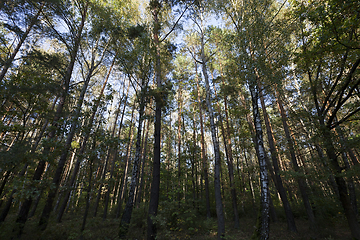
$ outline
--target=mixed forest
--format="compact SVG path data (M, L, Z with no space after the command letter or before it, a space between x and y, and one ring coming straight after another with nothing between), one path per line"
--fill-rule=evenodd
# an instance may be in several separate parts
M360 2L352 0L208 0L2 0L0 7L0 239L360 239L359 211L360 169Z

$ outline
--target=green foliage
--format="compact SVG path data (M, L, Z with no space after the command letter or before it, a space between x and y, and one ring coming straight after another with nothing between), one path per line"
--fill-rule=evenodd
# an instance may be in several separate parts
M193 207L193 205L189 203L181 203L180 206L174 201L163 201L160 203L158 215L154 218L155 222L162 233L159 237L164 239L171 238L172 235L182 233L180 232L185 232L188 237L192 235L196 234L201 231L206 231L211 230L207 228L213 229L213 222L210 223L204 219L199 221L199 213L197 209Z

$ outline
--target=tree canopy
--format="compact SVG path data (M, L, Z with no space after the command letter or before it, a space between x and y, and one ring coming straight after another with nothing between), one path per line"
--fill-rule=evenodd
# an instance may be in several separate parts
M114 0L89 1L79 0L13 0L0 2L0 239L7 239L256 239L360 239L358 204L359 195L360 123L360 2L348 0L283 0L206 1L196 0L152 0L148 1Z

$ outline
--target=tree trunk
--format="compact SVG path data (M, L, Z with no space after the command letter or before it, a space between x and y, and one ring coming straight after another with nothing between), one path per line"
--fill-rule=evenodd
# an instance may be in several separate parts
M145 97L143 93L142 88L140 92L140 97L139 116L137 132L136 147L135 158L133 163L132 176L129 191L128 199L121 219L120 224L120 228L119 235L120 239L125 238L128 231L129 226L131 218L133 207L134 202L135 194L136 183L138 182L138 178L139 166L141 155L141 137L143 121L143 116L145 108ZM146 87L148 86L143 86Z
M261 197L260 222L259 229L257 229L257 235L260 239L265 240L269 238L269 186L268 175L265 157L266 153L263 144L263 138L262 127L259 109L258 104L259 97L259 93L255 79L249 83L249 88L251 93L253 113L253 118L255 129L256 144L255 145L260 168Z
M96 156L97 155L94 154L90 155L89 170L89 176L87 192L86 199L86 204L83 219L81 229L81 233L84 231L88 214L90 205L90 200L92 184L92 179L93 161L95 160ZM95 151L96 145L96 137L94 137L93 142L92 150Z
M95 68L92 66L88 73L81 91L73 118L72 118L70 130L66 140L65 146L60 158L52 183L54 184L55 188L51 188L49 191L45 206L39 221L39 225L41 230L45 230L46 229L52 208L53 202L57 193L60 183L61 178L63 171L71 145L73 138L78 127L78 120L80 116L85 95L88 86L93 72Z
M282 201L286 217L288 228L289 230L293 232L297 232L297 228L296 227L294 217L291 208L290 204L287 197L285 188L284 188L280 174L280 169L278 163L276 145L269 117L267 113L267 112L263 95L262 91L260 90L259 95L260 93L260 98L263 112L264 120L266 128L269 147L270 148L272 163L274 168L275 176L275 184L278 192Z
M183 187L181 177L182 177L181 168L181 126L182 104L182 96L181 92L182 90L180 85L182 84L180 83L179 82L178 97L178 130L177 134L178 140L178 183L177 196L178 206L180 209L180 202L182 197L182 193Z
M27 27L25 31L22 35L17 45L11 54L9 58L9 59L6 60L0 73L0 82L2 82L7 72L14 60L21 47L25 41L29 34L32 29L38 20L39 17L45 4L43 1L40 6L37 12L33 18L31 19L30 23Z
M197 64L195 61L195 68L196 74L195 78L197 87L197 97L199 112L200 121L201 141L201 157L203 166L203 170L205 190L206 211L206 215L209 220L211 218L210 205L209 181L208 178L208 162L206 154L205 143L203 118L201 102L200 94L200 90L198 78L197 68Z
M55 132L58 126L58 122L61 116L62 112L68 93L69 85L75 62L80 44L81 36L86 19L88 2L87 4L86 2L84 10L81 15L82 15L81 22L74 40L74 46L70 54L70 62L66 70L64 78L64 83L59 103L56 110L52 125L55 128L49 133L48 139L51 140L55 137ZM16 226L14 231L18 231L18 235L21 236L23 228L27 220L28 215L32 201L32 197L28 197L23 203L17 217L16 222L18 226ZM32 179L34 181L40 180L43 173L45 169L46 162L44 160L40 160L38 164ZM44 150L44 155L46 156L49 154L50 148L46 147Z
M108 185L107 185L105 194L104 205L103 220L107 218L108 206L109 201L109 197L112 185L113 185L112 182L114 170L116 158L118 151L116 148L115 152L112 146L111 146L108 153L106 162L110 157L113 152L112 161L110 172L110 176L108 181ZM117 123L118 117L119 116L121 103L120 102L117 110L113 128L111 136L112 139L114 137Z
M121 180L119 196L117 209L116 214L116 218L119 218L122 205L122 202L124 198L125 192L126 194L127 184L127 177L129 172L128 167L129 167L131 151L130 151L132 146L133 136L134 135L132 130L133 120L134 122L133 116L134 118L135 102L132 109L131 119L131 123L129 131L129 138L130 140L127 146L126 151L125 159L125 163L122 180Z
M335 172L334 176L338 187L340 201L344 209L345 215L347 219L351 232L353 239L360 239L360 228L359 224L357 220L356 214L350 200L347 189L346 182L342 176L340 175L343 169L340 166L338 162L338 158L333 144L330 130L324 126L324 122L320 120L320 126L322 130L322 134L323 138L324 146L326 150L326 153L330 161L333 172Z
M155 240L157 233L156 225L153 218L157 216L158 206L159 201L160 181L160 170L161 148L161 117L162 113L163 99L159 96L155 96L155 112L154 135L154 148L153 167L151 188L150 199L147 222L147 240ZM160 9L160 4L158 0L154 0L156 6L152 10L154 23L153 38L156 51L155 62L155 78L157 89L160 91L162 87L161 71L160 46L160 41L159 37L160 31L160 23L158 17Z
M222 133L224 145L227 164L229 177L230 189L231 189L232 203L234 214L234 228L237 229L239 228L239 217L237 205L237 199L236 188L234 184L233 161L231 143L230 135L228 134L229 128L229 126L228 121L227 124L227 129L226 131L223 123L223 119L220 106L218 102L217 104L219 115L220 125ZM214 85L214 91L217 97L217 95L216 90ZM228 119L225 119L226 122Z
M141 175L141 179L139 189L137 192L137 205L139 206L142 199L142 194L144 186L144 176L145 162L147 158L147 145L148 139L149 125L150 121L148 120L147 120L145 137L144 140L143 149L142 160Z
M287 142L292 164L294 168L295 172L300 173L300 167L299 167L296 159L294 147L287 122L287 119L285 111L281 100L278 91L276 94L278 107L280 112L284 130ZM297 180L300 191L306 211L308 216L310 227L310 228L315 229L316 225L315 217L310 203L306 188L306 183L303 177L298 177Z
M204 45L204 35L203 28L201 28L201 49L202 71L204 76L206 93L206 102L209 114L210 122L210 126L213 144L215 157L214 181L215 195L216 210L217 214L218 230L218 239L225 238L225 222L223 208L221 193L220 176L220 163L221 165L220 152L218 139L214 117L215 119L211 101L210 88L209 80L206 67L206 61ZM203 22L201 21L201 27Z
M359 164L352 151L347 146L347 140L344 136L342 131L339 125L336 129L339 136L342 149L342 155L346 170L349 171L350 169L350 164L348 159L347 154L351 157L350 158L355 166L358 166ZM348 186L350 198L350 201L352 205L355 212L356 216L358 216L358 210L356 196L354 180L353 181L354 177L350 176L349 178L348 176Z

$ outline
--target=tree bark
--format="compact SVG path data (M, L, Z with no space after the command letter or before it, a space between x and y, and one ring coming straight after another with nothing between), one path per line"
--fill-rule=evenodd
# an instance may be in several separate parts
M129 138L130 140L127 146L126 151L125 160L125 164L123 174L123 176L121 180L119 196L117 209L116 212L116 218L119 218L122 205L122 202L124 198L125 192L126 194L127 184L127 178L129 171L128 169L130 161L131 150L133 138L134 134L133 135L132 127L134 119L133 119L135 107L135 102L132 109L131 119L131 123L129 131Z
M60 183L61 178L63 171L71 145L73 138L78 127L78 119L80 115L86 91L90 81L94 69L93 65L88 73L81 91L73 118L72 118L70 130L66 140L65 146L60 158L52 183L54 184L55 188L50 188L48 195L42 214L39 221L39 225L41 230L45 230L46 229L52 208L53 202L57 193Z
M282 101L280 97L278 92L276 92L277 100L278 107L280 112L284 130L288 146L287 146L289 151L292 164L294 168L295 172L300 173L300 167L299 167L296 159L294 147L287 122L287 119L284 107L283 106ZM306 183L303 177L298 177L297 180L299 188L303 201L308 216L310 227L310 228L315 229L316 225L315 217L308 197Z
M201 18L201 57L202 71L204 76L206 93L206 102L209 114L210 122L210 126L214 151L215 159L214 180L215 196L216 210L217 214L218 230L218 239L225 238L225 222L223 208L221 193L220 176L220 163L221 165L220 152L218 138L214 118L214 113L213 108L211 102L211 97L209 79L207 72L204 41L203 22Z
M181 83L179 83L178 96L178 128L177 132L178 142L178 183L177 196L178 206L180 209L180 204L182 197L183 194L182 193L183 189L181 177L182 176L181 167L181 127L182 123L181 119L182 111L182 95L181 91L182 91L181 87Z
M197 68L197 64L195 61L195 68L196 74L195 78L197 87L197 97L199 112L200 121L201 141L201 156L203 168L205 191L206 211L206 215L208 219L211 218L210 205L209 181L208 178L208 162L206 154L205 143L203 118L201 102L200 94L200 90L198 77Z
M86 20L87 10L88 3L86 3L83 11L81 15L81 21L74 40L74 46L70 54L70 62L66 70L64 78L64 82L63 87L60 98L60 101L56 109L55 116L52 125L55 128L49 133L48 139L51 140L55 137L56 132L55 132L58 126L58 122L60 119L62 112L68 93L69 85L75 63L78 52L80 46L80 42L83 29ZM17 231L19 236L21 235L24 226L27 220L28 214L31 206L32 200L33 199L30 197L24 201L19 212L16 221L17 225L13 231ZM45 160L40 160L38 164L32 179L36 181L40 180L45 168L46 163ZM50 147L45 147L44 151L44 155L47 156L50 150Z
M136 147L135 158L133 163L132 176L129 191L128 199L121 219L120 224L120 228L119 235L120 239L125 238L128 231L129 226L131 218L134 203L136 183L138 182L138 178L139 166L141 155L141 140L143 117L144 112L145 108L145 97L143 92L143 88L148 86L147 85L143 86L140 92L140 97L139 116L137 132Z
M9 58L9 59L6 60L0 73L0 82L2 82L7 72L14 60L21 47L25 41L29 34L32 29L38 20L39 17L45 4L43 1L40 6L37 12L33 18L31 20L25 31L22 35L17 45L11 54Z
M115 62L115 56L114 59L110 68L99 95L95 101L94 106L92 110L92 114L89 120L89 123L88 130L85 130L85 135L81 145L78 158L75 164L71 179L70 180L67 187L70 188L65 191L63 202L59 210L56 221L59 223L61 220L69 199L71 190L69 189L73 188L74 182L75 184L76 177L80 168L80 165L83 160L83 156L85 152L87 144L87 142L90 136L90 129L92 128L97 111L98 108L100 104L100 101L106 86L112 69Z
M260 239L265 240L269 238L269 189L268 185L269 185L268 177L267 166L265 158L266 153L263 144L263 139L262 126L258 104L259 96L259 91L255 79L249 83L249 88L251 93L253 114L253 118L255 129L255 133L256 143L255 145L260 168L260 173L261 195L261 203L260 216L259 220L260 222L259 229L257 229L257 235Z
M150 199L147 222L147 240L156 240L157 230L155 222L154 224L154 219L157 215L159 199L160 183L160 169L161 147L161 129L162 101L161 96L155 96L155 112L154 135L154 148L153 167L151 188ZM156 6L152 9L153 19L155 26L153 32L153 38L155 46L156 51L155 60L155 78L157 89L160 91L162 87L161 71L160 52L160 41L159 37L160 31L160 23L158 17L160 9L160 2L157 0L155 0Z
M148 136L150 121L148 120L147 119L146 128L144 140L142 156L141 177L139 189L137 192L137 206L139 207L140 204L142 199L144 184L144 180L145 164L147 157L147 148Z
M220 125L222 132L223 139L226 157L228 170L230 187L231 191L232 200L232 204L234 213L234 228L237 229L239 228L239 217L237 205L237 199L236 188L234 182L233 158L232 155L231 141L229 133L229 124L227 120L229 119L225 118L225 122L227 123L227 127L226 131L223 123L223 119L220 106L218 102L217 104L219 115ZM217 97L217 95L216 90L214 86L214 91ZM226 108L225 111L226 113Z
M267 112L263 95L262 91L260 90L259 94L262 108L263 112L264 120L266 128L269 147L270 149L272 162L275 174L275 184L278 192L283 203L283 205L286 217L288 228L289 230L293 232L297 232L297 230L293 214L291 208L290 204L287 197L285 188L284 188L280 174L280 169L278 163L277 155L278 155L275 145L276 145L268 113Z

